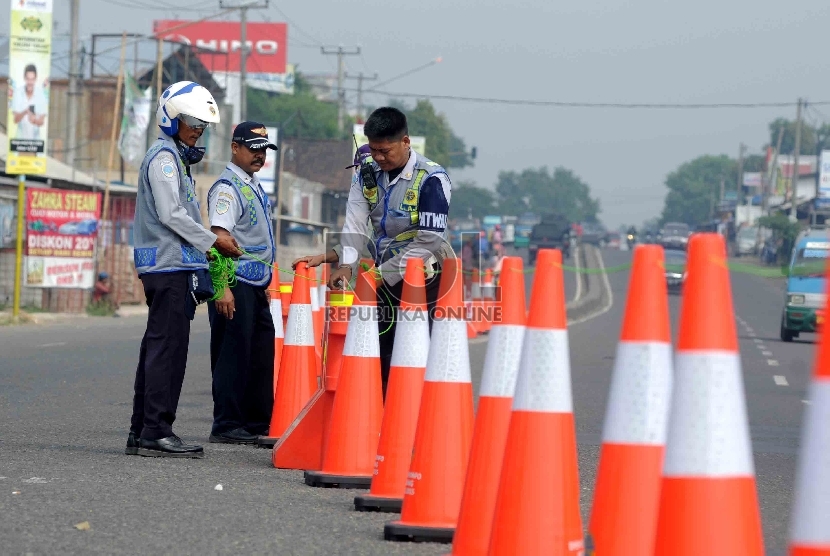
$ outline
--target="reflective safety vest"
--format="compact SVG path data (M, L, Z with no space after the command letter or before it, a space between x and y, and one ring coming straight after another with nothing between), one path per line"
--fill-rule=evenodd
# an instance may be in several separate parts
M418 232L420 217L418 209L421 185L430 177L442 174L448 177L446 170L438 164L417 153L414 167L410 171L408 164L398 177L397 181L390 187L382 182L384 174L376 163L370 159L378 184L377 188L369 189L362 184L362 178L358 177L365 197L369 204L371 222L374 234L373 245L369 245L369 250L378 265L396 255L415 238Z

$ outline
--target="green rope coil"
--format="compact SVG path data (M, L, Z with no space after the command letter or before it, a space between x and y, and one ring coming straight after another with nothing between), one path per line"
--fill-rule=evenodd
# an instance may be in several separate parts
M209 262L208 270L210 275L214 290L214 296L209 300L214 301L221 299L224 295L226 287L230 288L236 286L236 272L238 265L238 261L220 254L216 249L212 247L210 253L213 258Z

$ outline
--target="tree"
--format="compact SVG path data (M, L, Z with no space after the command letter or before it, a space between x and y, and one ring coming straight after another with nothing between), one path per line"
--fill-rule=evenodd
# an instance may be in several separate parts
M337 104L321 101L314 96L310 87L301 74L296 73L295 90L293 96L248 88L248 117L253 120L280 125L279 133L285 138L312 139L344 139L350 136L354 121L347 116L345 120L344 132L340 132L337 125Z
M735 190L737 178L737 162L725 155L715 156L705 155L683 164L676 170L667 176L665 184L669 191L666 197L660 223L673 221L684 222L692 226L710 221L712 208L720 199L721 182L723 181L725 191Z
M783 129L783 135L781 143L781 154L790 155L794 153L795 147L795 140L796 122L788 120L784 118L778 118L769 124L770 136L770 144L773 148L777 145L779 130ZM816 130L807 124L802 119L800 153L802 155L808 155L815 154L816 144Z
M446 168L462 168L474 165L472 159L467 150L464 140L454 134L445 115L437 112L431 102L425 99L418 100L413 108L409 108L404 102L398 99L390 99L388 105L399 109L406 114L410 136L424 136L426 140L426 149L425 156Z
M453 185L450 207L450 218L465 218L470 215L475 218L481 218L494 212L496 204L496 198L495 193L491 190L476 186L475 183L463 181Z
M500 214L517 216L526 211L548 213L552 212L566 216L573 221L594 221L600 211L599 201L591 197L589 186L571 171L562 167L557 167L551 176L547 167L535 169L526 169L519 173L513 171L500 172L496 189Z

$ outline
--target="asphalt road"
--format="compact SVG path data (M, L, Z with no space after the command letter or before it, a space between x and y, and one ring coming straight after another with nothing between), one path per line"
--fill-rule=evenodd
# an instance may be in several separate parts
M144 318L82 319L70 324L0 328L0 478L0 535L4 553L268 553L286 555L372 554L444 554L447 545L390 543L382 540L383 525L391 516L353 512L354 491L306 487L300 472L273 469L269 451L255 448L207 444L212 412L206 315L200 314L194 322L187 373L175 429L184 439L204 442L207 454L204 460L170 460L123 456L131 407L132 383ZM747 275L733 275L733 288L766 542L768 554L784 554L799 427L815 347L807 342L784 344L776 338L783 294L780 282ZM587 525L605 405L626 294L628 271L618 271L607 275L614 302L607 311L569 328L584 519ZM487 343L474 339L469 352L477 391ZM605 267L612 268L630 262L630 252L603 251ZM568 300L576 293L573 272L565 273ZM675 333L680 299L671 298L673 329ZM88 521L90 530L77 530L73 525Z

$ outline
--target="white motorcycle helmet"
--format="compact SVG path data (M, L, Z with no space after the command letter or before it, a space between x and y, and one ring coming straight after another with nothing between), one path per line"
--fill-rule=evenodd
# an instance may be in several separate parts
M179 118L183 119L189 127L207 127L208 124L220 122L218 106L211 94L206 88L192 81L180 81L169 86L160 96L156 117L159 128L168 136L174 137L179 129Z

